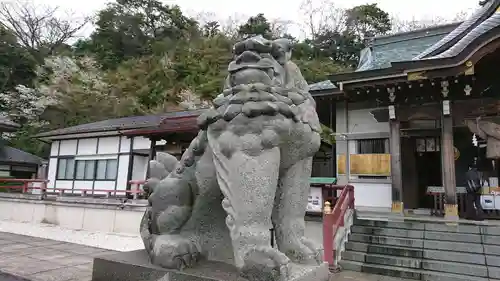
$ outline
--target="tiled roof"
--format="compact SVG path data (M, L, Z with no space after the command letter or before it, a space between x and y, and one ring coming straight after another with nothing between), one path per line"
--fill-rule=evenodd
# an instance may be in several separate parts
M316 82L318 83L309 84L309 89L311 92L325 90L332 90L338 88L329 80L324 80L326 81Z
M127 117L114 119L110 119L91 123L83 124L71 127L51 131L39 134L34 137L38 138L62 135L97 132L101 132L123 130L128 130L155 127L159 126L165 118L182 117L194 115L199 115L199 110L197 111L184 111L168 113L156 115L151 115Z
M377 57L381 57L382 67L390 67L392 63L405 64L405 68L409 69L422 63L429 60L436 60L435 64L439 67L440 59L451 58L455 58L459 55L471 45L480 46L496 35L492 33L493 29L500 28L500 0L489 0L481 2L481 7L466 20L452 29L448 31L446 36L441 35L440 39L419 52L412 47L408 48L399 46L392 44L389 49L385 49L378 44L373 49L378 51L366 54L369 57L362 60L367 66L376 65ZM431 34L419 39L419 47L424 45L439 37L437 34ZM481 40L482 36L489 33L493 35L486 36L489 37ZM360 70L364 70L365 64L360 66ZM453 27L453 25L448 25L448 28ZM446 30L441 28L444 33Z
M495 28L500 26L500 13L495 11L490 17L485 20L481 22L476 24L474 28L469 32L463 36L457 39L460 39L452 46L446 50L434 56L425 58L423 59L434 59L452 57L456 56L468 46L476 39L487 32Z
M440 49L445 47L445 45L458 40L471 30L471 28L479 22L483 21L486 14L492 9L494 9L498 1L489 0L489 1L483 3L483 5L478 9L467 19L461 24L438 42L424 51L413 59L417 60L435 55L435 53L440 51Z
M360 63L356 71L359 72L363 71L381 69L390 67L392 62L411 60L425 50L429 48L439 41L457 27L460 23L453 23L439 26L386 36L374 37L369 47L365 48L361 53Z
M3 144L0 148L0 162L7 162L25 164L32 164L41 165L43 160L43 159L37 156L15 148L8 146L3 146Z

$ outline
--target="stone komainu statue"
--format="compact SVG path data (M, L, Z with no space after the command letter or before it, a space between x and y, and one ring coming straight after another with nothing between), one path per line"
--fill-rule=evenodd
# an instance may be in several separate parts
M320 126L313 99L309 93L307 84L297 66L290 60L292 45L287 39L269 41L261 37L254 37L235 44L234 49L234 59L228 66L229 73L222 93L213 100L214 108L207 110L198 119L200 131L180 160L166 153L158 153L157 158L150 163L150 178L145 186L151 192L148 207L141 223L141 236L153 263L168 268L191 267L200 257L232 263L238 268L243 276L251 280L296 280L293 266L322 267L322 249L304 237L304 216L308 199L312 160L320 145ZM275 228L277 249L270 246L270 228Z

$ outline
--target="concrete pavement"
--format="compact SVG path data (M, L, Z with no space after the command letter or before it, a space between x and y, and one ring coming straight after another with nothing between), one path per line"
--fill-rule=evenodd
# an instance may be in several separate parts
M0 280L16 280L15 277L19 280L44 281L90 281L92 273L92 263L94 257L116 253L117 252L113 251L70 243L2 232L0 232Z
M47 239L3 232L0 232L0 281L91 281L93 258L95 257L118 253L116 251ZM361 273L344 271L333 275L331 281L406 281L403 279Z

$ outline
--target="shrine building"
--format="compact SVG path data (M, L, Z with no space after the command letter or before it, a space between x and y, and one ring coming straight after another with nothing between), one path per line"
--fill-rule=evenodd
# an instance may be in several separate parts
M313 93L319 104L329 104L335 108L336 172L339 184L354 184L355 190L356 206L371 210L427 214L455 218L464 212L465 174L471 163L476 163L489 179L490 187L483 190L482 202L484 209L492 211L500 208L500 196L497 201L498 167L500 128L499 100L500 80L497 71L500 64L500 1L489 0L481 2L481 7L464 22L439 26L387 36L375 37L361 53L358 68L353 72L330 75L331 85Z

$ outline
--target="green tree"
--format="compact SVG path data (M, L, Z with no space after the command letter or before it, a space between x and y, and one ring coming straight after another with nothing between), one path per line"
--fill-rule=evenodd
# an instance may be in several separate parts
M385 34L390 31L392 27L390 18L389 14L378 7L376 3L369 4L361 5L357 6L346 11L347 18L346 19L347 33L352 33L360 39L361 41L369 37Z
M179 7L165 5L155 0L119 0L115 3L111 3L97 14L96 29L88 40L79 42L77 46L77 53L92 52L104 68L116 68L120 63L130 59L153 54L157 49L156 44L161 42L161 48L173 44L180 40L189 39L198 36L199 31L196 21L183 15Z
M203 36L208 38L216 36L221 34L220 28L220 24L216 21L210 21L205 24L204 24L202 28Z
M300 69L303 76L308 83L311 83L328 80L328 76L335 73L344 72L349 70L349 68L342 64L336 61L326 58L317 59L316 57L312 59L298 59L294 61Z
M389 15L375 4L366 4L357 6L347 10L341 10L330 7L325 7L329 11L324 11L319 8L310 9L309 22L306 24L313 34L309 38L298 44L298 51L295 58L308 60L317 59L326 61L332 60L348 68L352 68L357 64L360 52L365 46L365 40L369 37L386 34L391 30L391 23ZM325 17L319 20L319 26L315 26L316 16L320 16ZM334 15L327 13L331 10ZM333 21L329 25L328 21Z
M32 80L36 77L35 70L36 65L35 62L30 55L18 42L15 36L8 30L4 27L0 25L0 53L2 54L0 57L0 93L4 93L7 91L12 91L18 85L32 86Z
M241 25L238 29L238 35L243 38L258 35L262 35L264 38L271 39L273 36L270 23L263 13L260 13L255 16L249 18L245 24Z

